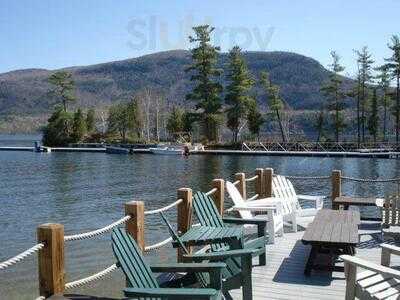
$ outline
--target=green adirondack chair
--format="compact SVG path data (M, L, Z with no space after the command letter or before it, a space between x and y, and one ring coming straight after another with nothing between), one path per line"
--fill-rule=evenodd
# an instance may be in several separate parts
M138 246L133 238L121 228L115 228L112 233L112 248L115 256L127 279L129 287L124 289L124 296L135 299L168 299L172 300L179 299L199 299L216 300L222 298L221 289L222 282L221 275L221 271L227 266L223 263L207 263L209 264L189 263L161 264L149 266L145 261ZM160 288L154 274L163 272L208 272L210 278L208 288Z
M252 257L256 250L251 249L222 250L215 252L208 252L204 253L190 254L188 250L178 235L173 229L164 214L160 212L162 218L166 224L171 235L174 240L185 253L184 260L188 262L195 262L200 263L209 262L223 262L227 265L222 271L222 291L226 300L232 299L229 291L233 289L238 289L242 286L242 299L247 300L252 300L252 279L251 275L252 271ZM201 286L207 286L210 279L206 274L198 272L194 274Z
M195 212L199 220L201 225L215 227L224 227L228 224L244 225L248 224L257 226L257 231L258 237L254 239L244 242L244 249L254 249L253 256L259 256L259 265L262 266L266 265L266 232L266 220L254 219L249 220L240 218L222 217L219 213L212 199L203 192L196 192L193 199L193 204ZM226 244L213 244L211 247L214 252L227 249L230 247Z

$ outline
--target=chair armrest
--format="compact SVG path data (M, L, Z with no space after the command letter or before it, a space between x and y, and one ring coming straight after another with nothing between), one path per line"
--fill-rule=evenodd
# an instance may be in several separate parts
M228 258L246 256L253 256L251 255L257 252L257 250L255 249L240 249L236 250L218 251L208 253L194 254L192 254L184 255L184 258L188 260L198 261L207 260L224 260Z
M226 223L243 225L246 224L260 225L264 225L265 226L267 222L267 220L257 219L247 219L228 217L223 217L223 222Z
M264 198L252 200L247 199L246 202L247 205L254 205L267 206L274 205L282 203L283 200L281 198L275 197L267 197L269 198Z
M202 264L196 263L176 263L172 264L168 263L169 264L152 264L150 267L152 271L156 273L169 272L206 272L213 271L216 269L222 269L226 267L226 263L200 263Z
M320 196L304 195L297 195L298 200L299 199L313 201L320 201L327 197L325 196Z
M231 208L234 212L235 210L240 211L240 210L247 211L257 211L270 212L272 213L278 210L279 210L279 208L275 206L234 206Z
M358 267L378 273L387 276L393 277L397 279L400 279L400 271L384 266L378 264L372 263L366 260L358 258L353 256L347 255L343 255L339 257L344 261L345 265L345 269L346 268L346 264L352 265Z
M382 248L381 257L381 265L386 266L390 266L391 254L398 255L400 255L400 247L392 245L386 244L381 244L380 247Z
M219 293L214 289L192 288L125 288L124 293L126 297L152 297L150 298L166 297L174 299L187 299L197 298L204 299L204 297L217 295Z

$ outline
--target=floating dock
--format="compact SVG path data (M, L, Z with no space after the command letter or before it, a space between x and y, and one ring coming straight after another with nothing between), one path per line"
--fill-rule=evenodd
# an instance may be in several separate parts
M247 150L229 150L226 149L222 150L211 150L191 151L190 155L203 155L207 154L212 155L226 155L267 156L287 156L310 157L350 157L373 158L380 158L391 159L400 158L400 152L383 152L353 151L276 151L254 150L251 151ZM149 149L141 148L127 148L111 146L103 147L91 147L93 148L85 147L40 147L40 151L37 151L35 147L24 147L5 146L0 147L0 151L8 151L51 152L82 152L97 153L120 154L129 154L142 153L153 154Z

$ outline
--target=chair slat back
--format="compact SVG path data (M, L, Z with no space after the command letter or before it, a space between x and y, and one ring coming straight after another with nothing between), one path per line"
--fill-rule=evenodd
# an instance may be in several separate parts
M114 254L118 261L128 281L129 287L144 288L158 288L159 286L155 277L145 261L135 240L122 228L115 228L112 233L112 247Z
M287 187L288 185L288 191L289 189L290 193L293 197L293 199L295 207L296 210L300 210L302 209L300 204L298 198L297 194L291 181L285 177L283 176L281 176L286 183Z
M200 192L196 192L193 201L193 205L197 216L200 222L203 226L220 227L225 227L222 218L219 213L214 203L211 198L204 193Z
M294 208L294 201L297 201L297 199L292 199L294 198L290 195L288 187L284 184L284 180L282 178L283 176L278 175L273 177L272 183L273 191L274 196L280 198L282 201L282 205L283 211L285 215L292 213Z
M201 225L205 226L218 227L226 227L212 199L204 193L200 192L196 192L193 198L193 205L196 215L199 220ZM227 266L222 272L223 278L228 278L233 276L241 272L241 263L240 258L230 258L223 262L225 262ZM217 243L211 245L211 251L219 251L229 249L229 245L226 243Z
M400 224L400 198L397 196L390 196L384 199L384 204L382 210L382 224L388 226L399 226Z
M226 187L227 191L235 206L241 207L245 207L247 206L245 201L240 193L234 184L228 181L226 181ZM239 210L239 215L244 219L252 219L255 217L254 216L251 211Z

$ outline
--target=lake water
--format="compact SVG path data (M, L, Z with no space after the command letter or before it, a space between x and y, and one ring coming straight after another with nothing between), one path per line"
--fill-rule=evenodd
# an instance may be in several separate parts
M146 154L124 155L111 155L100 153L44 153L22 152L0 152L0 262L36 244L36 228L39 224L52 222L64 224L66 235L96 229L122 217L124 210L124 203L131 200L143 200L147 209L154 209L173 202L176 198L176 189L183 187L190 187L194 190L209 191L211 179L218 178L233 179L233 174L240 171L252 174L257 167L271 167L279 174L312 176L329 175L332 169L341 169L346 176L373 178L379 177L390 178L400 175L400 160L352 158L319 158L204 155L192 156L187 159L171 156L159 156ZM92 274L114 263L110 242L110 234L90 240L66 243L66 282ZM34 299L37 295L37 261L36 254L21 263L0 272L0 299ZM109 296L121 296L120 292L125 282L118 270L110 278L87 287L71 291L75 293ZM346 182L343 187L343 194L363 196L374 195L381 195L398 190L398 186L391 184L362 184ZM153 243L167 237L167 230L157 216L151 216L146 219L146 243ZM294 181L297 191L301 193L330 195L330 181L318 181ZM10 145L29 146L40 136L0 136L0 145ZM175 258L175 253L168 247L147 256L149 260L165 261ZM174 209L167 213L169 218L173 223L176 218ZM373 215L376 211L370 210L362 213Z

